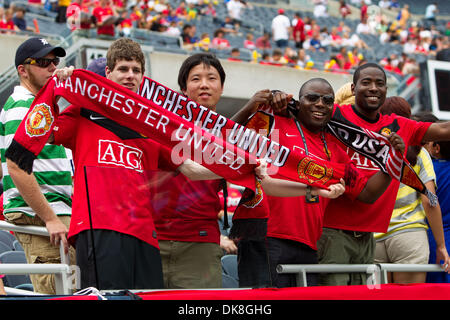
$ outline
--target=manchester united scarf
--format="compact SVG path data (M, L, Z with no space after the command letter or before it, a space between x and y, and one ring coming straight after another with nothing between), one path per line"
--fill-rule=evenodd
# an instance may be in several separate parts
M139 95L117 84L86 70L76 70L66 81L61 82L55 77L51 78L37 95L29 111L17 130L13 141L5 156L15 162L24 170L31 173L34 160L48 140L58 115L57 97L62 97L71 103L96 112L138 132L171 149L174 162L180 164L186 159L190 159L202 165L233 183L244 186L252 190L248 200L256 204L263 196L254 175L254 169L257 164L257 159L263 159L278 170L279 175L287 179L321 187L340 182L340 178L345 178L346 168L343 164L313 160L274 141L228 119L149 78L145 78L141 86ZM257 127L262 128L268 127L267 118L260 118Z

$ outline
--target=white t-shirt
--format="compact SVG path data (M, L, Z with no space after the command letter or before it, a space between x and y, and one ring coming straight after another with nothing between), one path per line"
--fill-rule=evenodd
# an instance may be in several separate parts
M407 41L403 46L403 52L407 54L413 54L416 48L416 43L412 41Z
M288 40L289 38L289 27L291 26L290 21L288 17L284 15L277 15L272 21L272 25L271 25L273 36L273 38L275 41L283 39Z

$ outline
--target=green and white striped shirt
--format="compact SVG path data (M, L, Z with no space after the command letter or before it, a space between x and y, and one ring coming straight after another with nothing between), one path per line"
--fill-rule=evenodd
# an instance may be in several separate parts
M64 147L50 144L46 144L42 151L34 161L33 168L33 172L42 191L42 192L52 208L57 215L71 215L72 175L71 155ZM3 201L4 213L13 212L22 212L30 216L35 216L34 212L27 204L15 186L8 172L5 156L5 151L12 142L14 135L22 120L26 115L35 97L25 88L21 86L16 86L13 93L6 102L0 114L0 149L1 161L3 172L3 190L4 188Z

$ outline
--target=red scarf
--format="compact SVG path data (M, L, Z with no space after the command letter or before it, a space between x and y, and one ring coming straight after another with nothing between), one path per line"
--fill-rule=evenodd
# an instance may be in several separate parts
M325 187L338 182L345 176L345 165L311 159L289 149L230 120L149 78L145 78L141 86L140 95L130 91L118 84L85 70L75 70L72 76L62 83L55 77L51 78L37 95L27 115L20 125L6 156L27 172L31 172L33 162L48 140L58 114L56 96L62 97L73 104L80 105L105 116L148 137L168 148L172 149L172 155L179 155L180 149L184 151L179 160L190 158L233 183L247 187L261 197L254 174L257 158L264 159L272 166L277 166L280 175L290 180L301 182L320 187ZM268 118L259 118L258 128L269 128Z

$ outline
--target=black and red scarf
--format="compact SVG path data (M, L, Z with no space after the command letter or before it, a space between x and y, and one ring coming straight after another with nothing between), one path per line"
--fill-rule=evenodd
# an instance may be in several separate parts
M199 163L232 183L244 186L252 191L248 200L257 203L258 195L262 196L259 184L254 174L254 169L257 164L257 159L264 159L272 166L277 167L279 174L287 179L321 187L336 183L347 174L344 164L313 160L280 144L276 141L267 138L265 134L256 134L255 129L267 130L270 126L270 117L260 117L257 122L253 121L252 129L240 125L145 76L138 95L112 81L85 70L74 70L73 75L63 82L53 76L36 96L27 114L19 126L12 143L6 153L6 157L15 162L26 172L31 173L34 160L47 142L59 113L56 97L61 97L71 103L100 114L153 140L172 150L178 158L189 159ZM299 173L299 167L306 169Z

